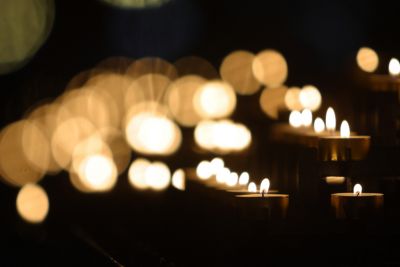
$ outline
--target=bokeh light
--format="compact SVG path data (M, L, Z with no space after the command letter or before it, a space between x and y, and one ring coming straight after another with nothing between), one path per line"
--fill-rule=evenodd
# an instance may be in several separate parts
M249 178L249 173L247 172L242 172L239 177L239 182L238 180L239 185L247 185L249 182L250 176Z
M184 191L186 187L185 180L185 173L182 169L178 169L173 173L172 178L172 183L173 187L179 190Z
M394 58L392 58L389 63L388 69L390 74L394 76L396 76L400 74L400 63L398 59Z
M16 207L19 215L26 221L30 223L39 223L45 220L49 210L49 200L47 194L44 189L40 186L35 184L28 183L22 187L18 193L16 201Z
M257 80L268 87L277 87L283 85L287 77L288 73L288 69L286 61L284 57L278 51L268 49L261 52L257 54L253 61L252 66L253 73Z
M325 129L325 124L322 118L318 117L317 117L314 122L314 131L317 133L322 133Z
M261 87L261 83L253 76L252 66L255 55L250 52L241 50L239 51L235 51L226 56L223 61L220 67L220 73L223 80L231 84L234 89L238 94L245 95L250 95L256 93Z
M327 109L325 122L326 126L326 129L329 131L335 131L336 127L336 118L335 113L332 107L330 107Z
M287 92L287 87L283 86L279 86L281 87L273 88L267 88L263 90L260 96L260 100L259 101L261 108L268 117L274 119L278 119L279 111L284 109L285 105L285 96Z
M297 87L290 87L286 92L284 100L285 102L286 107L290 110L300 110L304 107L303 106L300 101L300 95L301 89Z
M176 68L180 77L188 75L194 75L199 76L203 78L211 80L216 79L219 77L218 72L211 63L210 63L205 59L195 56L188 56L190 57L185 57L178 60L173 64Z
M194 105L194 97L197 90L205 81L204 79L198 76L191 75L189 76L185 76L176 80L169 86L168 91L168 106L172 114L176 120L180 125L188 127L192 127L196 125L201 119L200 115L196 111Z
M145 175L145 171L150 164L151 163L147 160L143 158L139 158L135 160L134 160L130 166L128 172L129 183L135 188L141 190L147 189L149 186L146 182Z
M194 98L194 106L197 113L204 119L214 119L223 118L229 116L234 110L236 106L236 95L232 87L228 83L218 80L214 80L205 83L197 89Z
M169 2L171 0L100 0L105 3L106 3L115 7L127 9L139 9L154 8L159 7Z
M319 91L315 86L311 85L305 85L300 92L299 97L300 102L303 108L308 109L312 111L314 111L318 110L321 105L322 99L321 95Z
M374 72L377 68L379 64L379 58L377 53L372 49L368 47L364 47L360 48L357 54L356 58L358 66L364 71L367 72Z
M157 191L165 189L169 186L171 179L171 174L169 169L167 165L161 162L153 162L145 169L144 173L144 177L146 182L150 188Z
M289 116L289 123L292 127L297 128L301 126L302 126L302 117L301 112L295 110L291 112Z
M29 61L36 53L46 40L52 28L54 17L55 9L53 0L5 0L1 2L0 17L2 22L0 24L0 74L9 73L21 67Z
M311 126L313 121L312 118L312 112L308 109L304 109L301 113L301 122L302 126L309 127Z
M196 175L201 179L206 180L210 178L213 174L213 170L211 167L211 166L210 162L204 160L199 163L196 169Z

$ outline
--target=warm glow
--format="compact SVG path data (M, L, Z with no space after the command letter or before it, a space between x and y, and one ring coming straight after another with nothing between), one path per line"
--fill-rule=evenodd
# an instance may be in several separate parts
M226 184L231 187L236 186L238 182L238 180L239 178L237 173L235 172L231 172L226 181Z
M107 191L113 188L117 180L117 172L116 167L112 159L100 154L95 154L89 156L84 159L80 165L78 175L81 181L85 186L91 190L96 191Z
M249 176L248 172L242 172L239 177L239 185L247 185L249 182Z
M288 67L285 58L278 52L274 50L264 50L256 55L253 61L252 66L253 73L257 80L268 87L274 88L279 86L283 84L287 78L288 72Z
M318 89L314 86L310 85L305 85L300 92L299 96L300 102L303 108L308 109L312 111L316 111L320 106L322 101L322 98L320 93Z
M201 119L194 107L194 96L197 90L205 81L204 79L198 76L192 75L188 75L190 76L185 76L174 81L168 88L168 97L167 95L168 106L170 110L177 122L183 126L192 127L196 125Z
M325 124L322 118L318 117L317 117L314 122L314 130L316 133L320 133L324 131L325 129Z
M250 95L256 93L261 87L259 82L255 78L252 71L252 64L255 57L253 53L246 51L240 50L242 51L235 51L226 56L223 61L220 68L220 73L223 80L231 84L237 93L243 95Z
M223 160L222 159L217 157L218 158L213 158L210 162L211 173L214 175L216 175L217 174L219 170L223 168L225 164Z
M264 194L268 193L270 186L270 182L268 178L264 178L261 182L260 187L260 193L266 193Z
M228 168L224 167L225 168L220 169L216 175L216 180L217 182L222 184L227 182L230 177L231 172L230 171Z
M325 176L325 181L329 184L343 184L346 180L346 178L342 176L327 176L326 178Z
M146 168L151 164L148 160L141 158L139 158L132 162L132 163L130 167L129 166L128 175L129 181L132 186L137 189L143 190L148 188L148 184L146 183L145 176L145 172Z
M374 72L377 68L379 64L379 59L378 54L372 49L367 47L363 47L359 49L356 59L358 65L363 71L368 72Z
M361 195L362 191L362 187L361 184L358 184L354 185L353 191L354 195Z
M169 186L171 178L171 174L169 169L167 165L161 162L153 162L146 168L144 174L145 180L149 187L155 190L161 190L165 189Z
M278 119L279 113L279 111L284 109L285 107L285 96L287 92L287 87L285 86L279 86L281 87L273 88L265 88L262 92L259 100L260 106L264 113L270 118L274 119Z
M45 191L41 186L34 184L27 184L22 187L18 193L16 201L16 207L19 214L23 219L31 223L39 223L43 221L46 217L48 213L49 209L49 200L47 195Z
M141 112L131 117L128 121L125 131L126 137L128 142L132 148L141 153L159 155L168 155L176 151L180 145L182 137L179 127L170 119L163 115L157 114L154 112L149 111L147 112Z
M252 139L250 130L246 126L242 124L233 122L229 120L222 120L220 121L203 121L198 124L195 129L194 134L196 143L202 148L208 150L215 152L224 153L239 151L242 151L250 145Z
M306 127L310 127L312 124L312 112L308 109L304 109L301 113L301 124Z
M295 110L291 112L289 118L289 124L293 127L297 128L301 126L302 124L302 116L300 112L296 110Z
M350 128L348 122L345 120L343 120L340 127L340 136L343 137L347 138L350 137Z
M336 120L335 113L333 109L334 108L329 107L327 110L326 115L326 121L325 119L326 125L326 129L329 131L335 131L336 127Z
M236 106L236 95L234 90L231 85L225 82L218 80L214 80L205 83L198 88L194 96L194 107L197 113L204 119L214 119L223 118L229 116L234 110Z
M206 180L210 178L213 174L213 170L211 167L211 166L210 162L206 161L201 161L198 165L196 169L196 173L199 178L203 180Z
M389 63L389 73L394 76L399 75L400 73L400 63L398 59L394 58L392 58Z
M178 169L173 173L172 178L172 183L173 187L179 190L184 191L185 189L185 173L182 169Z
M255 193L257 192L257 187L255 183L254 182L250 182L248 185L248 192Z
M301 110L303 107L300 101L300 97L301 89L297 87L290 87L286 92L284 99L286 107L290 110Z

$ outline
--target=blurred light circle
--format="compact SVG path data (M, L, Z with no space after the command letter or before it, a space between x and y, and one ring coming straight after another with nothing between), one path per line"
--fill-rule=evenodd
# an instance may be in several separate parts
M314 122L314 130L316 133L320 133L324 131L325 129L325 124L322 118L318 117L317 117Z
M247 51L234 51L224 58L220 68L220 73L223 80L231 84L234 89L238 94L245 95L250 95L256 93L260 89L261 85L259 81L253 76L252 66L255 55Z
M290 87L286 92L284 100L285 100L285 104L288 109L291 110L301 110L303 107L300 101L300 95L301 89L297 87Z
M144 174L145 180L149 187L155 190L161 190L165 189L169 186L171 178L171 174L169 169L167 165L161 162L154 162L148 166L145 170Z
M145 175L145 170L150 166L150 162L148 160L141 158L139 158L132 162L132 163L129 168L128 172L128 176L130 184L135 188L141 190L146 189L150 186L146 183Z
M252 66L253 73L257 80L263 84L269 87L277 87L283 85L287 77L288 73L288 69L286 61L284 57L278 52L274 50L269 50L269 49L261 52L257 54L253 61Z
M194 105L194 97L197 90L205 81L204 79L198 76L191 75L189 76L185 76L176 80L169 86L168 91L168 105L171 112L174 117L179 124L183 126L190 127L195 126L201 119L201 118L196 111Z
M211 150L215 148L214 139L213 141L214 131L214 122L209 120L206 120L202 121L195 127L194 136L195 141L198 145L204 149Z
M312 118L312 112L308 109L304 109L301 113L301 122L302 126L309 127L311 126L313 121Z
M158 75L167 77L170 80L175 80L178 76L176 68L172 64L165 60L157 57L153 58L148 56L147 58L143 58L135 61L127 68L126 73L128 76L134 79L138 79L142 76L150 75L154 75L158 76Z
M20 120L9 125L1 131L0 140L0 173L4 180L9 184L15 186L22 186L28 183L37 183L43 176L49 161L49 153L46 141L38 128L26 120ZM43 151L40 146L40 145L43 145ZM25 144L29 147L24 148Z
M289 124L293 127L297 128L301 126L302 126L302 117L301 112L295 110L291 112L289 118Z
M106 156L99 154L94 154L86 157L81 163L78 175L85 186L89 188L94 191L108 191L112 189L115 185L117 180L117 172L116 167L112 159Z
M318 89L314 86L310 85L305 85L301 90L299 95L299 99L301 104L303 108L308 109L312 111L314 111L318 110L321 105L322 99L321 95Z
M40 186L35 184L28 183L22 187L18 193L16 201L16 207L19 214L24 220L30 223L39 223L43 221L46 217L48 213L49 209L49 200L47 194L44 189Z
M200 116L204 119L213 119L226 117L232 114L236 106L236 97L235 93L233 89L228 83L218 80L214 80L206 83L199 87L196 92L194 98L194 105L195 109Z
M210 162L203 160L205 161L201 161L197 166L196 171L196 175L201 179L205 180L210 178L213 174L213 170L211 166Z
M267 88L263 90L260 96L259 102L262 110L268 117L274 119L278 119L279 111L285 108L285 96L287 92L287 87L283 86L279 86L281 87L273 88Z
M29 61L36 53L46 40L51 30L54 18L55 9L53 0L4 0L1 2L0 15L1 20L0 27L0 74L9 73L21 67Z
M179 190L184 191L185 189L186 184L185 183L185 173L182 169L178 169L173 173L172 178L172 183L173 187Z
M361 47L358 52L356 58L358 66L364 71L367 72L374 72L377 68L379 64L379 58L377 53L372 49L368 47Z
M128 121L125 130L125 134L128 142L131 147L138 152L145 154L162 155L168 155L174 153L179 147L182 139L180 129L175 123L165 116L148 111L149 112L141 112L131 117Z

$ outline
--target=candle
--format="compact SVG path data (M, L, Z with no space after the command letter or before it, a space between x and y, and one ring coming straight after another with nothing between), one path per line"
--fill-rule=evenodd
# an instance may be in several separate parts
M287 214L287 210L289 203L289 195L285 194L274 194L268 193L270 183L266 177L261 183L259 193L241 194L235 195L235 197L238 213L240 218L246 219L257 220L277 220L286 218ZM253 191L254 187L252 183L249 184L249 189Z
M374 218L378 218L382 213L383 204L384 200L383 194L379 193L362 193L362 187L360 184L356 184L353 189L353 193L337 193L331 194L331 205L334 211L336 219L351 219Z
M365 158L366 154L368 153L370 145L370 137L368 136L351 135L350 128L348 122L344 120L341 125L340 130L340 136L320 136L318 143L318 151L320 160L331 161L358 160Z

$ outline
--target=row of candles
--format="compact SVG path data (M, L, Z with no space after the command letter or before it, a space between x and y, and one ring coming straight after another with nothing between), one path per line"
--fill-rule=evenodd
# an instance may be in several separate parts
M250 181L250 176L248 172L243 172L239 175L235 172L231 172L225 165L221 158L215 158L210 161L203 161L199 163L196 169L196 177L206 186L215 189L217 193L221 194L226 193L229 197L234 199L234 203L238 208L240 213L246 217L262 219L281 219L286 218L289 205L289 194L285 194L279 193L275 190L270 190L270 180L267 178L262 179L258 188L255 182ZM362 186L357 183L354 187L352 192L331 193L331 205L334 211L336 218L341 219L349 218L350 219L357 219L366 216L377 215L382 212L384 195L381 193L366 193L362 192Z

